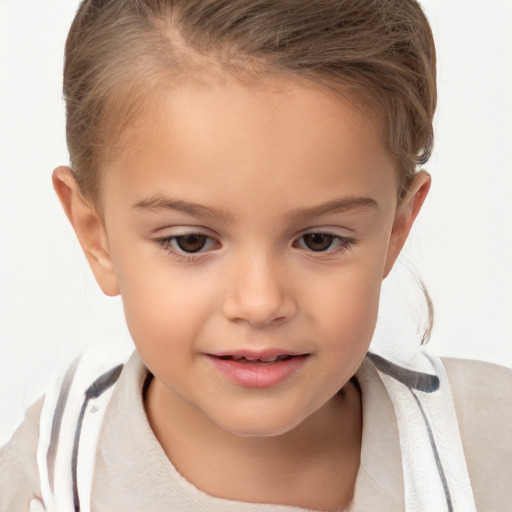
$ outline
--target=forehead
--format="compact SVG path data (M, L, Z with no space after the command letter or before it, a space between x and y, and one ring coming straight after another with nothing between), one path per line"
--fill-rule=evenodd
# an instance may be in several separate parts
M322 86L282 79L271 79L249 84L234 80L216 79L184 83L154 98L140 118L136 128L127 136L123 148L109 164L104 179L103 201L108 205L110 189L122 192L127 202L140 203L141 196L150 197L170 188L183 194L191 194L199 201L210 201L213 193L219 202L241 203L250 190L253 197L277 197L282 205L296 199L298 194L309 198L312 203L321 201L334 190L339 195L359 195L396 189L396 163L386 147L385 136L380 117L365 110L349 96L344 96Z

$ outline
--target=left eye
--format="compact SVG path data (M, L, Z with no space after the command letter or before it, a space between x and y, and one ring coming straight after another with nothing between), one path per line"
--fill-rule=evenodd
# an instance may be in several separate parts
M334 239L333 235L318 233L311 233L303 236L302 239L305 246L309 249L315 251L324 251L328 249L332 246Z
M301 236L294 244L294 246L307 250L315 252L325 252L331 250L336 250L345 248L349 246L351 242L350 239L337 235L325 233L308 233Z

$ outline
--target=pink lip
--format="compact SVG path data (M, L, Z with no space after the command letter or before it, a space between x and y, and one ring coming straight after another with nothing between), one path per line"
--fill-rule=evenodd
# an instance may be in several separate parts
M269 350L257 352L244 350L233 353L206 354L207 358L212 362L213 366L233 383L246 388L268 388L276 386L292 376L303 366L309 354L293 354L287 351ZM264 359L282 355L292 356L287 359L264 363L260 362L244 361L238 361L234 359L222 359L221 357L233 356L234 357L245 357L253 359Z

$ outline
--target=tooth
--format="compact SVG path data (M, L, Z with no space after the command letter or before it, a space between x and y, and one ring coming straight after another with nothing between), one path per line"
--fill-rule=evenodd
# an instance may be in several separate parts
M289 357L286 355L277 355L272 357L264 358L253 358L245 356L238 355L234 355L233 354L232 359L236 361L260 362L275 362L283 359Z

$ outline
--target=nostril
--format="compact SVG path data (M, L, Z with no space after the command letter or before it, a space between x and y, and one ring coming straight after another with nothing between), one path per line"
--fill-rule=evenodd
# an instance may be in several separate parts
M289 290L289 285L282 285L279 279L266 275L250 273L237 276L226 289L227 293L222 304L223 315L229 320L237 323L246 322L256 327L260 327L284 323L294 316L297 310L295 301Z

